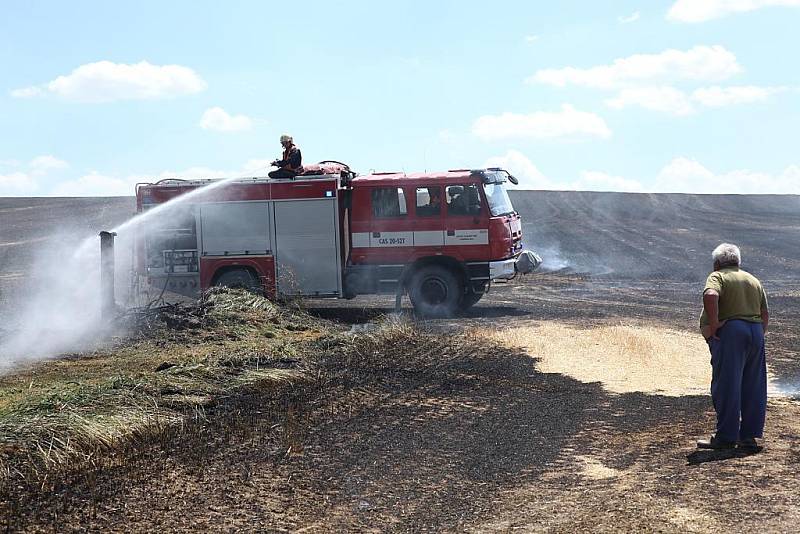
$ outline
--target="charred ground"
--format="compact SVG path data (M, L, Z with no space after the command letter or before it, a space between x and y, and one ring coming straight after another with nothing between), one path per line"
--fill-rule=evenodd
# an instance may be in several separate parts
M607 392L599 382L585 383L560 374L540 372L532 355L475 338L471 329L558 321L582 330L609 324L694 330L711 249L722 240L741 245L746 268L763 280L770 295L773 326L768 338L769 362L779 381L790 390L800 377L797 352L800 314L800 201L799 197L741 196L633 195L605 193L515 192L512 199L525 220L526 242L545 256L549 271L496 287L466 317L363 338L354 350L321 345L313 369L325 387L288 392L280 410L257 408L258 399L224 409L205 427L170 447L143 453L133 469L102 470L91 483L77 482L20 514L19 526L41 530L263 529L268 530L439 530L672 531L755 528L765 531L790 531L800 518L797 438L800 424L798 401L785 397L770 400L767 451L753 456L696 452L691 443L711 430L713 418L709 397ZM124 220L132 210L132 199L0 200L0 295L18 291L28 283L29 244L49 237L63 218L92 232ZM346 302L311 302L311 313L334 321L334 331L390 312L391 298L369 298ZM287 435L296 447L287 454Z

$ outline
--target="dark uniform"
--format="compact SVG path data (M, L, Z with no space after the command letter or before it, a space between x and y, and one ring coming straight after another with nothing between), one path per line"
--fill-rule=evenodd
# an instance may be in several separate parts
M302 172L302 157L300 149L294 145L292 145L285 149L282 156L282 159L275 162L274 165L278 167L278 169L269 173L269 177L273 179L284 178L293 178Z

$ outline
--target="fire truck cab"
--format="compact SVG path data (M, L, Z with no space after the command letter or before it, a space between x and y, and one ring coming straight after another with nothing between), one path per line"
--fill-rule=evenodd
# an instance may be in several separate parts
M493 280L506 280L537 268L541 260L533 253L522 251L521 219L512 206L504 184L514 178L502 169L458 170L436 173L375 173L360 177L338 162L323 162L293 179L169 180L137 186L137 210L154 210L137 241L135 266L151 287L191 295L216 285L243 286L279 299L292 296L352 298L364 294L408 294L417 312L427 316L448 316L476 304Z

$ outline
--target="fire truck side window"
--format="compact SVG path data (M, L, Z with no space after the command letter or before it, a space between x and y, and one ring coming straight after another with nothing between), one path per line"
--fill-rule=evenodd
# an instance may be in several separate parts
M441 187L437 186L428 186L424 187L420 187L416 189L416 216L429 217L439 216L441 212L441 202L442 194Z
M475 183L470 185L458 185L448 186L446 191L447 197L447 209L448 215L462 216L473 215L479 215L481 211L481 201L479 192Z
M373 210L374 217L394 217L405 216L407 213L407 207L405 195L403 189L399 187L387 187L383 188L374 188L371 193Z

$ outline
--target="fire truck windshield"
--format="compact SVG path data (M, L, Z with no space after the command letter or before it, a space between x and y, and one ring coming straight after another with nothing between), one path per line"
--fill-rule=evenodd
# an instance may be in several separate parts
M484 189L492 216L498 216L512 213L514 210L510 199L503 183L484 183Z

